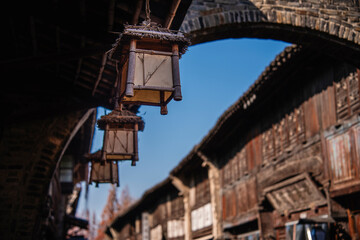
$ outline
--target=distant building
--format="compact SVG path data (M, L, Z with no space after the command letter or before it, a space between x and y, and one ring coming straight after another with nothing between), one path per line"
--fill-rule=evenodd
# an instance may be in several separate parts
M62 155L59 166L52 177L47 198L47 206L43 209L44 219L41 227L42 231L41 233L42 239L87 239L88 231L88 220L89 216L77 217L76 212L81 191L87 191L87 189L82 189L81 182L88 182L89 166L86 156L90 151L96 122L96 110L92 109L86 120L72 140L66 151Z
M179 191L175 196L161 184L154 187L150 192L157 192L156 201L151 201L145 196L124 214L117 217L107 230L108 236L114 239L140 239L145 240L176 239L242 239L359 239L360 235L360 95L360 70L350 64L322 55L312 55L313 48L292 46L285 49L266 69L244 95L223 114L213 128L204 138L170 173L166 186L173 184ZM146 216L145 224L141 216ZM183 206L172 204L180 202ZM130 215L138 218L129 218Z

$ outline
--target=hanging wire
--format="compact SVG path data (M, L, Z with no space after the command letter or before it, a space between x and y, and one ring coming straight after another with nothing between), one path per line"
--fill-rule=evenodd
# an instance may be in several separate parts
M151 22L150 15L150 11L151 13L150 8L149 0L146 0L146 4L145 8L146 12L146 20L149 24Z

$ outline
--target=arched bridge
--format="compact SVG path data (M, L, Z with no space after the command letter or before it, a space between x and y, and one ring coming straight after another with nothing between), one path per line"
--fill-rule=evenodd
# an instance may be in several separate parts
M337 56L341 55L348 60L359 62L355 59L359 57L360 49L360 15L359 0L292 0L288 1L270 0L194 0L189 8L186 16L180 29L192 36L192 43L196 44L213 40L244 37L264 38L275 39L300 44L318 44L318 46L331 54ZM346 53L344 56L344 48L346 48Z

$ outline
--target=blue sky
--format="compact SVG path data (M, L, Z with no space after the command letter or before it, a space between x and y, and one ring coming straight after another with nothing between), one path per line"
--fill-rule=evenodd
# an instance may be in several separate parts
M120 186L117 191L119 195L125 185L129 186L130 194L136 199L140 198L144 191L150 188L167 177L170 171L189 153L193 146L199 143L202 139L215 124L220 115L242 95L270 63L289 43L271 40L249 39L228 39L191 46L180 60L180 71L183 100L179 102L173 101L168 104L168 115L162 116L158 107L146 106L141 106L139 116L143 117L145 124L144 132L139 132L139 161L135 167L130 166L130 161L120 163ZM88 203L91 216L94 211L99 219L110 188L110 184L100 184L98 188L90 185ZM103 132L96 129L92 149L92 153L102 148ZM85 206L84 198L82 193L78 209L78 215L82 212ZM98 108L98 117L111 111Z

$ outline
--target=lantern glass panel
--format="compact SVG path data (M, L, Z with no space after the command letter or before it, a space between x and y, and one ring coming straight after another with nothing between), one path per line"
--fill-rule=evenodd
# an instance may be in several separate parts
M104 151L105 149L107 159L115 159L119 160L124 159L131 159L132 155L134 155L134 133L132 130L120 129L109 129L107 133L107 137L106 146L104 146Z
M171 56L159 55L154 55L142 53L136 53L135 75L134 86L135 89L138 86L149 87L151 88L156 87L167 88L172 91L173 86L172 67L172 63Z
M118 167L117 163L112 162L108 162L102 163L93 161L92 163L91 170L91 180L92 182L105 183L117 183L118 181Z

